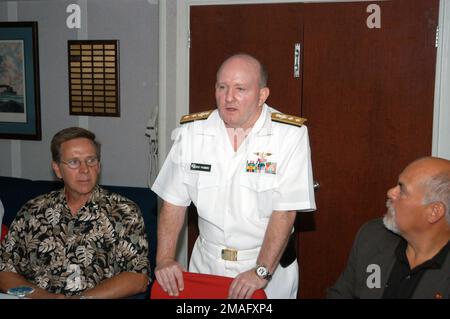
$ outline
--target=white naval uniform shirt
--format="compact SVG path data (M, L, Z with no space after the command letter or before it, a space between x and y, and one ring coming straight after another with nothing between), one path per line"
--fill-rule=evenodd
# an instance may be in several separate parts
M257 249L261 247L269 220L273 211L304 210L309 211L315 209L315 205L309 142L307 128L271 121L271 113L276 111L264 104L261 114L248 136L244 140L235 153L224 125L216 109L206 120L200 120L185 124L173 131L174 144L152 188L163 200L178 206L188 206L192 200L198 211L200 237L209 244L241 250ZM232 277L255 266L255 258L251 263L237 269L228 262L217 267L209 266L204 269L205 272ZM191 266L196 254L192 253Z

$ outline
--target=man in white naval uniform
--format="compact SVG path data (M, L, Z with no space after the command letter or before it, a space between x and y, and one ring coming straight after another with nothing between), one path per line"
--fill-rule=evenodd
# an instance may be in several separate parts
M235 278L230 286L228 298L250 298L255 290L264 288L268 298L296 298L298 286L298 266L295 256L282 266L280 261L291 236L297 210L311 211L315 209L310 151L307 128L302 125L303 119L279 113L265 104L270 91L266 86L267 74L260 62L248 54L237 54L227 59L217 72L216 93L217 110L188 115L182 118L183 125L172 133L174 144L152 188L164 200L159 219L156 277L162 288L171 295L177 295L184 287L182 272L185 268L174 259L178 237L184 221L186 208L192 202L196 205L199 217L199 235L192 253L189 270L193 272L221 275Z

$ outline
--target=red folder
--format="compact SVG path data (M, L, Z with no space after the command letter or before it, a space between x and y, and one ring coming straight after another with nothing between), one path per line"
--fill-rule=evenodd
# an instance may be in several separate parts
M0 242L2 242L4 237L5 237L8 231L8 229L6 225L2 224L1 227L1 235Z
M153 299L227 299L230 285L234 278L212 275L187 272L183 272L184 286L184 291L179 292L179 296L170 296L164 291L156 280L152 285L150 298ZM264 289L258 289L253 294L252 299L267 299Z

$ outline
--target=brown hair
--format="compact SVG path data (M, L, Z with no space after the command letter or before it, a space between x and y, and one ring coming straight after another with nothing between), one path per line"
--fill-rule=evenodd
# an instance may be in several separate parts
M51 147L52 159L55 162L60 163L61 157L61 144L67 141L78 138L86 138L92 141L95 147L96 151L96 156L100 162L101 148L101 144L95 140L95 134L90 131L83 128L77 127L70 127L62 130L56 133L52 139L51 143Z

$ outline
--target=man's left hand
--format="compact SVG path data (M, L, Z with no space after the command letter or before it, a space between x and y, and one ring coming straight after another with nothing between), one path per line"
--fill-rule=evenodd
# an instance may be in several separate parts
M268 281L264 279L259 278L256 274L254 269L251 269L238 275L232 282L230 286L228 298L231 299L250 299L255 291L259 289L263 288L267 285Z

